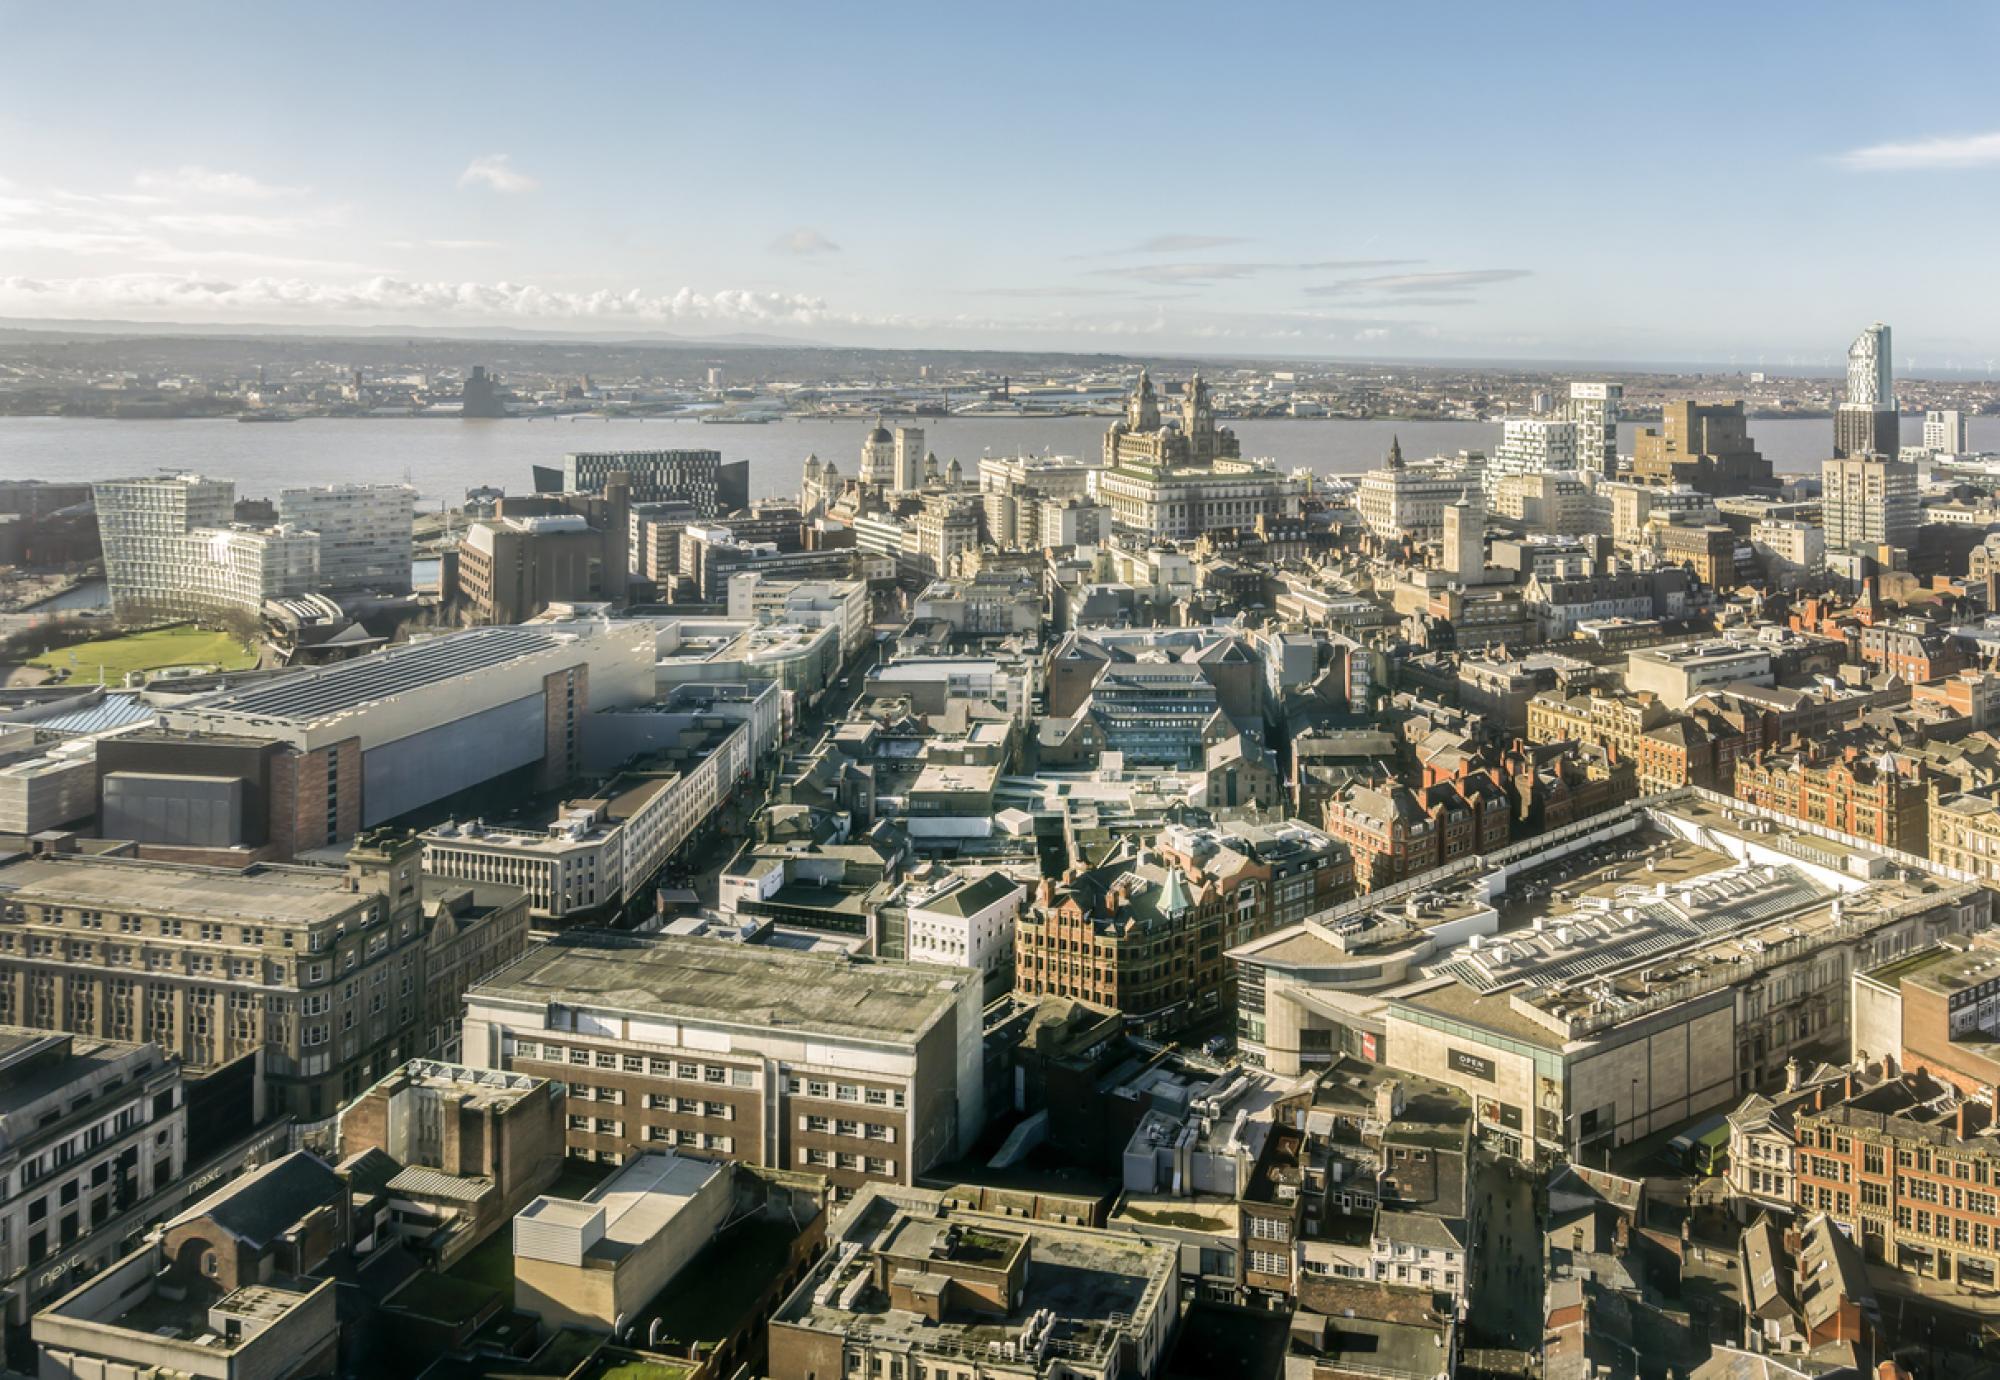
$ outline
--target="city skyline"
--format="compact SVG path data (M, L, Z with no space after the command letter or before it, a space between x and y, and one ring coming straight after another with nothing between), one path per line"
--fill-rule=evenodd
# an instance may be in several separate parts
M1959 8L1906 7L1861 23L1681 7L1670 24L1565 9L1537 26L1454 7L1441 26L1373 12L1274 11L1240 24L1181 7L1023 12L979 29L892 5L828 21L780 7L724 11L591 10L553 62L520 7L398 15L370 5L305 46L282 15L237 14L208 27L141 12L110 34L51 7L11 4L0 101L0 318L333 329L397 327L708 339L754 336L831 345L1438 359L1678 361L1834 369L1857 320L1895 320L1899 371L1979 367L2000 348L1966 309L1995 288L1977 237L2000 139L1957 90L1828 83L1903 36L1977 38L1994 20ZM1724 103L1640 99L1653 81L1693 70ZM1929 253L1904 253L1909 217L1922 218Z

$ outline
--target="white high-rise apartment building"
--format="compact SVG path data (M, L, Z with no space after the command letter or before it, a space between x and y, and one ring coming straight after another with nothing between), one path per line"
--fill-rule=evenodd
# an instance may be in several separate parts
M1578 425L1572 421L1527 417L1509 419L1504 423L1501 443L1492 458L1487 461L1482 477L1485 493L1490 498L1502 478L1511 475L1578 470Z
M1576 428L1576 452L1578 466L1612 478L1616 477L1618 465L1618 427L1622 402L1622 384L1591 381L1571 382L1566 416Z
M1896 406L1891 369L1891 327L1876 321L1861 332L1850 345L1847 390L1844 402L1852 407L1894 411Z
M322 587L334 590L369 589L405 593L411 587L415 490L400 484L334 484L281 490L276 505L280 521L319 533L319 576Z
M234 483L187 473L173 478L108 480L93 486L109 592L114 611L121 616L150 617L199 616L231 611L256 613L266 599L312 592L318 585L318 534L288 524L266 528L233 523Z
M1960 410L1932 410L1926 412L1923 431L1923 448L1933 456L1966 454L1971 452L1968 419Z
M1899 413L1893 387L1890 327L1877 321L1862 331L1850 345L1846 395L1835 414L1835 457L1894 456L1900 451Z
M1909 546L1919 530L1921 514L1917 468L1913 462L1879 457L1830 458L1822 463L1822 519L1828 551L1844 551L1856 544Z

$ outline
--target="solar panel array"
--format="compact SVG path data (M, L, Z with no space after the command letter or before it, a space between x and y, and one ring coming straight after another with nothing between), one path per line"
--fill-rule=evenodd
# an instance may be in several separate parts
M415 689L473 674L562 645L568 638L549 631L519 627L472 629L380 652L310 672L218 696L201 704L199 708L264 718L310 720L329 717Z

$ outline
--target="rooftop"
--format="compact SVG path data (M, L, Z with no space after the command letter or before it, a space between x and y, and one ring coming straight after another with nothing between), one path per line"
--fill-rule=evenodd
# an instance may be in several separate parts
M738 1027L781 1027L870 1041L911 1041L957 1004L967 984L978 981L972 970L933 965L888 963L680 936L642 937L572 934L542 946L473 990L471 1000L525 1003L540 1010L552 1003L675 1017Z
M1174 1307L1179 1254L1175 1247L1117 1233L945 1211L932 1195L900 1189L893 1197L871 1185L830 1233L827 1253L772 1321L826 1334L860 1333L937 1355L985 1359L996 1348L1033 1358L1099 1360L1129 1331L1142 1331L1157 1308ZM878 1255L893 1261L932 1256L933 1247L961 1253L969 1249L996 1256L989 1269L1025 1249L1031 1257L1019 1297L1005 1315L953 1311L940 1323L893 1307L872 1281ZM955 1245L943 1245L953 1226L959 1228Z
M352 892L345 871L325 868L258 865L239 870L72 855L24 859L0 869L0 897L10 902L50 906L82 906L96 910L221 919L264 925L308 924L340 918L378 899L373 891Z
M524 1074L476 1068L424 1059L413 1059L387 1075L375 1086L420 1087L450 1093L462 1098L464 1107L475 1109L491 1108L501 1112L546 1083L546 1079Z
M583 1236L586 1259L618 1262L659 1235L694 1197L729 1170L724 1163L664 1151L635 1154L620 1170L579 1200L540 1195L515 1218L515 1254L549 1259L536 1248L537 1234L531 1228L546 1224L567 1234L580 1233L601 1214L602 1236Z
M577 629L499 626L468 629L407 644L235 691L226 691L199 702L198 710L279 721L305 722L350 712L414 691L430 688L578 642Z

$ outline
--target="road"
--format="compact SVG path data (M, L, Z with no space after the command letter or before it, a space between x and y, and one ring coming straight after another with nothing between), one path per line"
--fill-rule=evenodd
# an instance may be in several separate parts
M1537 1215L1534 1178L1513 1161L1496 1158L1476 1152L1472 1196L1482 1214L1473 1246L1472 1306L1468 1326L1468 1346L1532 1351L1539 1347L1544 1327L1543 1242Z

